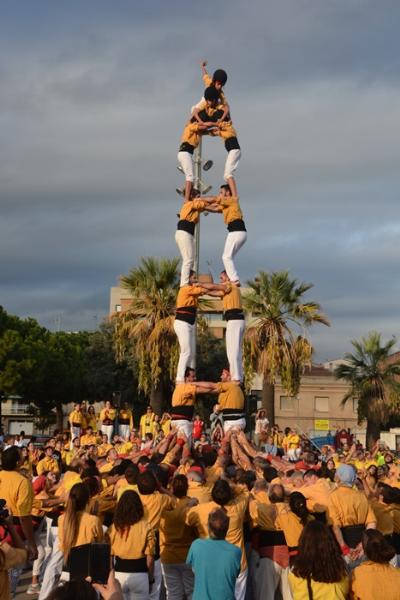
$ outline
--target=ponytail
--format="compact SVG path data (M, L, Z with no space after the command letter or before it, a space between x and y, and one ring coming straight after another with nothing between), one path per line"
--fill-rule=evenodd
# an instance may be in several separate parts
M289 500L289 504L290 508L295 515L298 516L303 526L307 523L310 513L307 507L306 499L302 493L298 492L294 492L290 494Z
M79 517L78 513L84 511L89 501L89 490L87 486L82 483L76 483L71 489L67 503L66 508L63 525L63 549L64 561L67 562L71 550L75 543L78 536L79 528Z

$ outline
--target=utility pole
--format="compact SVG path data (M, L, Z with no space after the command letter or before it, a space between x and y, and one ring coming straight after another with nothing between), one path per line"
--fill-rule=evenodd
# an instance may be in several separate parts
M194 188L201 191L201 182L202 160L202 142L200 138L200 142L195 150L194 159ZM195 228L195 248L194 267L197 277L199 274L200 250L200 212L199 214L199 218ZM194 363L193 365L196 369L197 358L196 354L197 346L197 321L194 333L194 346L195 350L194 357Z

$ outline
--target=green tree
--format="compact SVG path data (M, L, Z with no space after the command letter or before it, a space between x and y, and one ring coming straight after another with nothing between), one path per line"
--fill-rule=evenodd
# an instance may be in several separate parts
M171 381L174 377L179 349L173 325L176 298L179 284L178 259L157 259L150 257L141 259L141 264L121 279L121 284L133 297L128 311L116 314L114 318L116 351L118 360L126 360L131 354L137 362L138 387L148 396L155 411L161 414L164 401L171 394Z
M358 400L358 422L367 421L367 432L366 437L367 447L371 448L379 437L382 426L394 412L398 411L400 396L400 384L398 380L400 373L400 361L390 360L396 342L394 338L383 344L381 340L381 334L374 332L370 332L367 337L362 337L360 341L355 340L351 342L354 349L353 353L345 353L344 362L336 367L334 376L348 382L350 386L348 393L343 397L342 405L353 399Z
M246 282L251 291L243 297L244 306L252 318L245 334L245 371L249 382L255 371L263 375L262 404L271 423L275 421L274 406L274 384L279 377L288 395L294 396L298 393L302 374L306 366L311 364L313 349L307 334L309 327L315 323L329 324L318 303L311 301L305 301L304 296L314 285L307 283L299 282L295 279L291 279L287 271L267 273L261 270L253 281Z

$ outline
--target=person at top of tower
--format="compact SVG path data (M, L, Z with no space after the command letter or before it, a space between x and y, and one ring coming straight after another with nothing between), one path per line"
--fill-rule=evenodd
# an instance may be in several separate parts
M192 189L189 201L184 201L180 212L175 239L180 251L182 258L182 263L180 285L181 287L189 283L190 272L193 268L195 252L195 246L194 237L195 227L199 220L199 214L205 210L212 212L218 212L219 208L214 202L213 198L200 198L198 190Z
M222 88L225 86L228 77L226 71L222 69L218 69L214 72L212 78L206 70L207 62L205 59L201 64L202 76L203 81L206 88L210 87L214 87L219 94L219 99L224 111L219 122L222 122L230 111L230 108ZM193 107L191 113L199 122L201 121L198 115L199 111L206 107L206 101L204 97Z

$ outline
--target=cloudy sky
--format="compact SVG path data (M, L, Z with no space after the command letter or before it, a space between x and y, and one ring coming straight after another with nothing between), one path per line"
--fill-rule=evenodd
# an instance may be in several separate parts
M202 94L199 61L207 57L211 70L223 66L229 74L226 90L243 153L237 179L249 237L237 260L243 282L260 270L289 269L293 276L315 284L309 297L320 302L332 321L332 328L316 327L312 335L319 360L331 359L350 349L350 341L376 328L387 338L399 334L400 288L400 207L400 93L400 4L395 0L258 0L202 1L73 0L18 2L0 1L0 302L10 313L34 317L50 329L94 328L108 313L109 288L144 256L176 256L174 234L180 201L174 190L183 180L176 168L176 151L189 108ZM211 215L202 220L201 266L218 271L226 231L219 216ZM216 163L205 179L216 188L220 184L226 152L218 138L204 141L204 155Z

